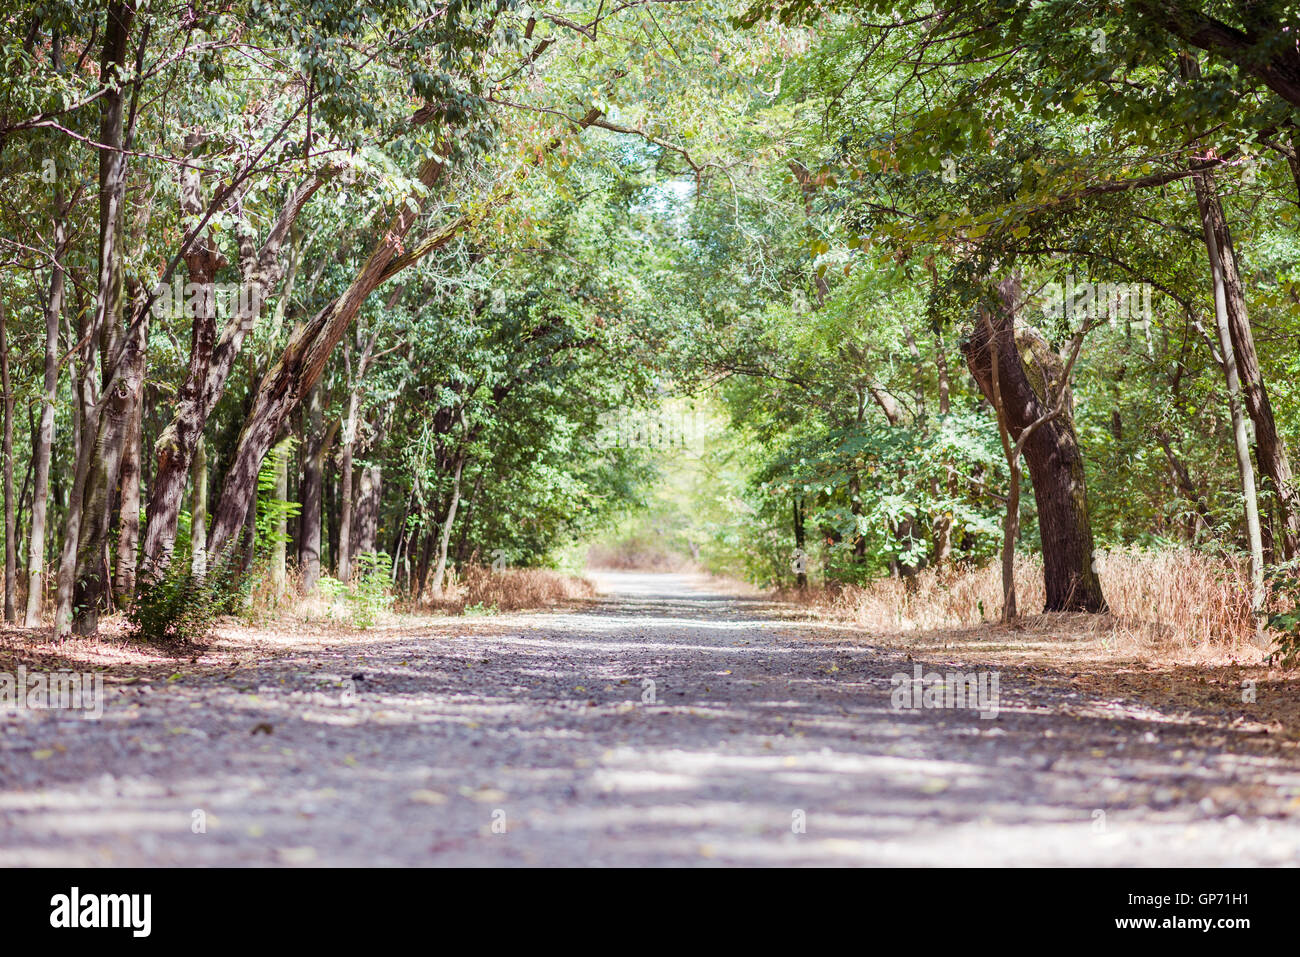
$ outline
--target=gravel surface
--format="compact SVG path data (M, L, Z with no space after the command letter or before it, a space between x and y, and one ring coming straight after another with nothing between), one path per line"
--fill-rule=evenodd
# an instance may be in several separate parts
M953 661L920 661L869 637L793 621L762 600L711 592L706 582L685 576L609 573L593 576L605 597L573 612L443 620L352 635L284 635L226 668L180 662L171 681L158 676L111 682L104 718L91 722L60 712L0 711L0 865L1056 865L1236 865L1300 863L1300 760L1287 748L1257 748L1250 737L1122 701L1097 701L1014 669L1001 672L996 719L962 708L893 709L891 675L954 668Z

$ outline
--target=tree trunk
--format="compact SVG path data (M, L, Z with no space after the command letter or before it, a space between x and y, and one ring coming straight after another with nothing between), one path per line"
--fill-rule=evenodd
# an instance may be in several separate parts
M10 378L6 315L3 301L0 301L0 381L4 394L3 469L4 473L5 521L5 569L4 592L4 621L12 622L16 621L15 594L17 563L16 543L17 535L15 512L13 470L13 426L14 402Z
M105 551L110 530L112 491L116 486L134 401L142 386L148 323L143 313L145 298L142 288L137 290L136 304L131 317L130 331L112 377L99 404L96 433L88 456L83 449L83 456L91 459L83 484L83 496L76 556L76 576L72 598L75 608L72 628L78 635L91 636L97 634L99 606L109 585Z
M216 511L209 549L215 556L226 548L243 519L249 500L255 495L257 470L288 415L319 380L329 357L371 292L390 276L389 266L397 260L404 237L418 218L422 207L418 201L401 206L383 237L346 291L293 333L280 358L263 379L241 435L235 458L228 470ZM428 190L440 177L446 161L440 156L425 163L420 172L420 181ZM445 233L445 246L458 231Z
M274 461L275 471L275 499L277 503L278 514L273 543L269 574L272 591L277 601L283 598L287 592L287 550L288 538L287 515L284 505L288 500L288 462L290 449L284 448L277 451Z
M448 509L439 533L438 554L432 585L432 592L435 597L441 597L443 593L451 529L454 523L459 502L461 481L465 457L463 453L457 457Z
M420 189L407 197L409 201L401 203L384 233L345 292L295 331L275 365L262 380L221 492L208 551L216 555L227 547L239 525L246 503L256 493L256 471L287 416L320 379L330 355L371 293L390 278L428 254L447 245L478 219L462 216L434 232L411 249L405 248L406 235L423 213L424 200L447 168L445 145L422 165L419 173ZM525 169L540 163L564 141L557 135L525 163ZM581 132L601 118L601 110L594 108L574 125ZM513 195L508 189L478 212L478 216Z
M1260 367L1252 330L1247 313L1244 289L1228 225L1210 173L1204 172L1195 177L1198 202L1204 227L1212 230L1220 264L1228 330L1246 411L1254 425L1255 451L1260 470L1267 479L1276 498L1281 519L1283 555L1288 560L1300 555L1300 493L1296 486L1284 437L1278 431Z
M140 467L141 455L144 378L142 374L139 380L140 392L132 397L129 415L128 431L125 440L119 479L120 492L119 527L113 594L118 607L124 607L131 601L135 590L140 523L141 481Z
M382 471L380 465L367 465L362 468L360 478L360 486L354 511L354 555L375 552L377 548L378 525L382 500Z
M354 386L350 394L347 418L343 431L340 471L340 514L336 572L340 581L349 582L351 575L353 511L354 507L353 494L353 456L358 420L360 397L359 390Z
M141 573L144 578L158 578L170 564L185 485L195 450L211 413L222 395L243 343L260 316L262 302L284 273L279 253L298 215L323 181L319 177L301 184L287 198L260 249L249 227L242 223L237 227L239 273L243 285L238 306L217 334L214 296L204 295L193 318L189 367L176 402L174 416L156 442L156 473L150 487ZM208 290L217 271L226 261L209 236L198 238L185 257L190 283L205 283ZM181 173L181 209L188 218L198 220L205 209L197 170L187 167ZM192 136L187 143L189 149L195 149L201 140ZM286 297L292 286L291 277L286 278ZM252 478L255 493L256 468Z
M102 538L94 542L94 552L82 549L82 519L97 520L85 514L85 499L88 492L92 503L107 510L106 492L95 484L108 476L109 467L115 472L119 450L102 446L99 440L102 406L107 402L117 414L125 397L119 395L118 383L106 383L105 396L81 414L77 462L64 536L58 580L55 636L61 639L71 633L75 591L89 590L97 599L103 580L78 582L79 572L102 564ZM127 157L125 143L123 86L110 83L100 100L99 153L99 233L97 290L87 343L94 343L121 315L123 294L120 243L122 205L125 193ZM108 5L99 74L103 81L124 77L128 39L135 12L133 4L116 0ZM89 617L82 616L78 623L79 634L97 627L97 613L93 610ZM115 455L112 462L99 461L92 477L92 452L97 456L105 452ZM90 376L94 363L87 363L83 374ZM104 438L121 440L110 432ZM95 575L102 577L102 571L95 568Z
M322 485L324 461L332 436L327 436L324 428L322 387L318 384L313 390L309 401L306 430L308 434L304 447L300 493L299 545L298 556L304 591L314 591L320 576L321 556Z
M1210 265L1216 322L1222 355L1240 480L1244 498L1246 524L1250 556L1251 590L1251 608L1258 615L1264 608L1263 548L1254 473L1250 455L1248 438L1240 403L1241 387L1236 354L1231 334L1231 316L1230 297L1218 232L1215 225L1217 201L1210 186L1207 173L1199 173L1194 179ZM1257 643L1260 639L1259 621L1256 617Z
M45 315L44 377L43 381L39 430L33 447L34 481L32 511L28 557L28 585L25 626L32 629L40 625L44 600L44 578L50 466L55 433L55 406L58 396L59 362L60 357L59 336L65 284L65 272L62 264L66 243L66 222L60 196L56 193L55 201L56 213L54 228L55 252Z
M1246 305L1244 289L1229 227L1207 161L1193 158L1188 167L1200 171L1193 178L1198 208L1212 262L1216 297L1222 288L1227 326L1244 404L1254 426L1257 461L1276 498L1281 519L1283 555L1288 561L1300 554L1300 490L1296 486L1283 436L1278 432L1268 394L1263 380ZM1184 53L1179 56L1179 70L1184 81L1200 75L1199 64L1194 54ZM1295 57L1296 52L1293 48L1288 55Z
M1022 449L1028 465L1038 511L1046 590L1045 611L1105 611L1106 605L1093 563L1093 547L1083 461L1073 423L1068 397L1063 412L1034 429ZM1015 315L1020 295L1019 281L1008 279L999 284L1000 308L994 310L990 323L997 338L996 350L990 349L989 328L978 320L963 347L971 373L988 401L1005 409L1008 433L1015 439L1048 412L1054 370L1059 374L1060 360L1041 337L1029 330L1017 337ZM995 399L992 375L992 352L997 351L999 392ZM1030 368L1022 360L1019 340L1025 347Z
M423 596L428 578L428 574L434 546L437 541L441 526L430 526L423 536L423 544L416 569L416 583L413 591L414 599L418 603Z
M806 571L807 555L805 549L805 525L802 499L795 497L793 504L793 530L796 548L795 569L797 587L803 589L807 587L808 579Z
M991 384L990 395L996 415L1000 441L1008 467L1008 491L1003 520L1003 544L1001 552L1001 574L1003 598L1001 620L1005 625L1013 622L1018 616L1014 561L1015 545L1019 532L1020 485L1022 476L1019 446L1013 444L1009 429L1007 413L1003 398L997 337L993 330L988 312L982 307L978 310L981 326L986 331L989 353L988 367Z
M195 447L192 466L191 543L191 576L201 580L206 576L207 566L206 535L208 500L208 467L206 451L206 442L201 434Z

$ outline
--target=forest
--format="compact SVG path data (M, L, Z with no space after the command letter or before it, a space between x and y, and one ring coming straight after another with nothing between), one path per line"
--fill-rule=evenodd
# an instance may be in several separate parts
M0 352L5 639L71 647L84 638L199 655L218 625L277 628L325 605L350 608L351 625L452 619L588 599L587 568L695 574L867 632L1024 626L1139 636L1146 651L1289 669L1300 650L1300 144L1300 10L1285 2L1038 0L401 0L0 0ZM513 601L511 587L555 594Z
M1216 564L1249 594L1243 623L1294 629L1285 607L1300 539L1300 506L1287 439L1296 424L1297 58L1282 5L1240 4L1227 22L1192 4L1019 4L634 3L537 9L521 4L19 4L5 16L2 106L4 461L5 619L86 636L149 590L154 615L170 616L197 581L255 581L276 598L370 575L416 606L466 564L539 565L639 513L661 467L666 402L720 412L728 436L710 466L712 500L679 504L666 545L761 583L862 582L1029 553L1041 557L1046 610L1106 609L1094 551L1185 549Z

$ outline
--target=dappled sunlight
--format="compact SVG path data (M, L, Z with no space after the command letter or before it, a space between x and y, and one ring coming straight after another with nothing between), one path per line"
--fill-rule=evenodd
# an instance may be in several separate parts
M7 752L18 773L0 788L0 864L105 863L144 857L162 864L502 863L539 864L691 861L763 864L1141 863L1154 849L1175 862L1240 853L1275 861L1275 846L1300 850L1290 802L1300 797L1300 770L1283 742L1201 712L1097 694L1044 667L1001 663L997 718L985 719L970 710L897 710L893 676L954 670L953 649L936 655L861 639L836 628L794 631L761 602L721 600L674 576L630 582L637 594L610 591L582 610L446 622L427 632L411 621L352 636L332 632L273 647L230 629L207 658L165 675L144 662L135 682L118 687L89 735L78 722L39 716L26 726L32 750ZM1120 842L1092 830L1097 809L1138 836ZM1238 823L1261 811L1281 816L1268 835ZM493 832L494 813L509 823L505 833ZM206 831L190 829L200 811ZM383 828L366 827L379 812Z

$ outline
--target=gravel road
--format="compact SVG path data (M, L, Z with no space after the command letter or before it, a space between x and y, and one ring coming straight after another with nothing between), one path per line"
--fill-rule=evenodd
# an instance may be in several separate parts
M1249 737L1123 701L1098 701L1015 669L1000 672L996 718L963 708L893 709L891 675L954 668L954 661L914 661L882 641L793 621L762 600L714 593L704 581L686 576L610 573L593 576L604 597L573 612L464 619L424 619L358 635L282 635L248 652L179 662L174 677L110 675L108 704L100 721L40 710L0 712L0 865L1154 865L1300 864L1300 762L1290 748L1260 747Z

